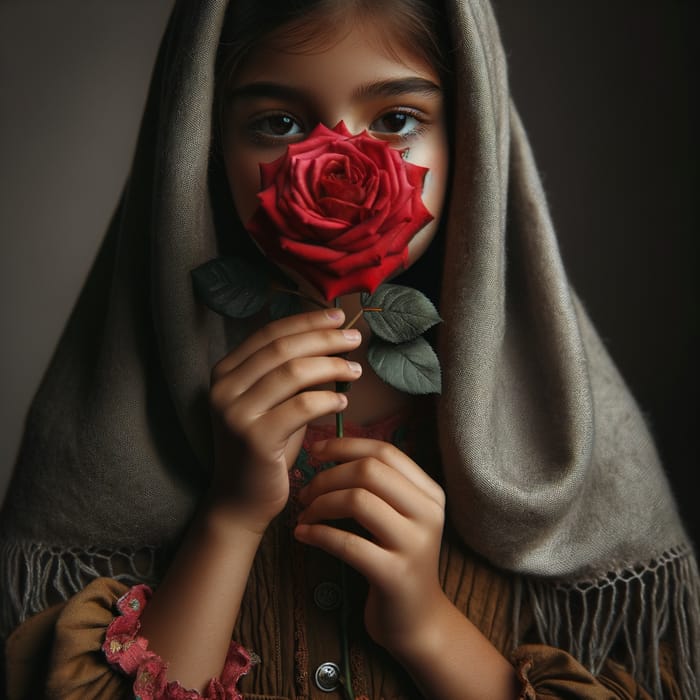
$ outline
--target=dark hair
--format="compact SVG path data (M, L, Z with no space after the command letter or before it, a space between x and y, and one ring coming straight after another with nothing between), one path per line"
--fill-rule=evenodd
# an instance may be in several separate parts
M447 47L447 22L442 11L442 3L435 0L237 0L229 4L220 41L216 72L217 93L221 96L240 62L263 40L275 35L284 26L286 48L303 52L323 45L326 40L325 31L309 31L310 24L322 29L328 26L328 17L335 19L334 26L341 26L345 23L381 16L390 20L397 30L394 36L403 37L403 47L418 55L437 70L442 79L448 72ZM387 41L387 51L393 48Z

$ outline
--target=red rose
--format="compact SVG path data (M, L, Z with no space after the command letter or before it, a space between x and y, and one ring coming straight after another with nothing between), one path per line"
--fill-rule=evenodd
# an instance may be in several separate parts
M328 302L343 294L361 291L372 292L394 272L403 268L407 261L409 240L433 218L423 204L421 197L426 169L406 162L398 151L385 142L363 133L353 137L341 121L332 131L319 124L304 141L289 146L285 154L271 163L261 164L262 189L258 196L261 204L246 227L254 240L271 260L298 273L317 288Z

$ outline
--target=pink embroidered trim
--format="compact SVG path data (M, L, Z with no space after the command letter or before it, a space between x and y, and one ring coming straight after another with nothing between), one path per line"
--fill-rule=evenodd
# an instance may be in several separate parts
M401 411L366 425L361 425L348 420L344 420L344 434L349 437L366 437L390 442L393 435L397 428L404 423L408 422L408 418ZM308 449L313 442L335 436L336 427L334 422L308 425L304 440L304 446Z
M220 678L211 679L204 694L183 688L177 681L167 681L166 674L167 664L162 658L148 649L148 641L138 634L140 627L140 616L152 593L149 586L141 584L133 587L117 601L118 614L108 627L102 649L108 663L130 677L134 677L133 689L136 700L244 700L236 687L240 678L248 672L257 659L241 646L232 640Z

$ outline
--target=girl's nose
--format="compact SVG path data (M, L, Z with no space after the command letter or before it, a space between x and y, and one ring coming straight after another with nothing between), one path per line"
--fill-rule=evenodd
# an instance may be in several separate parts
M347 130L353 135L357 135L367 128L367 125L360 120L349 115L338 114L329 119L322 122L328 129L334 129L342 122Z

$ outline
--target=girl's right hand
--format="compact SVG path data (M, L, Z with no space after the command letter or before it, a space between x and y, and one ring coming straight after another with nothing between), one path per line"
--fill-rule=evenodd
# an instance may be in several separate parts
M307 424L315 419L341 411L347 406L346 394L313 388L326 383L356 380L362 371L360 365L333 355L349 352L359 346L361 339L360 331L340 329L345 317L341 309L331 308L296 315L272 322L253 334L218 363L212 371L210 398L214 433L215 467L210 496L210 507L260 535L276 515L284 508L289 496L289 472L299 453Z

